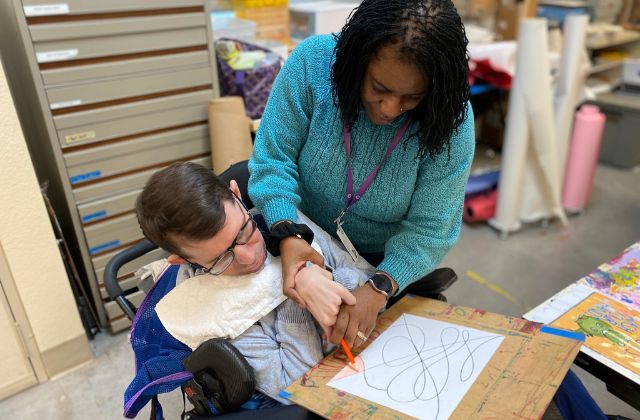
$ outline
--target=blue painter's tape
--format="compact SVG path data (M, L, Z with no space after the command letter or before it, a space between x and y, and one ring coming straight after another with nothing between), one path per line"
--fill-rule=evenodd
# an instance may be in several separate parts
M115 240L109 242L98 245L89 249L90 254L93 255L100 252L119 246L122 242L119 240Z
M87 173L74 176L70 178L70 180L71 184L75 184L99 178L101 177L101 171L93 171Z
M283 398L288 399L291 397L291 394L283 390L282 389L279 393L279 396Z
M101 211L96 212L89 214L88 214L82 217L82 222L84 223L100 219L107 217L107 213L106 209Z
M544 333L555 335L575 340L585 342L585 335L581 333L560 329L551 327L547 325L541 327L540 331Z

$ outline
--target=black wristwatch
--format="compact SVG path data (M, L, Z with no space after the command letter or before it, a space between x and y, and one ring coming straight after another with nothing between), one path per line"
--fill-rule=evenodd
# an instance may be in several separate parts
M375 291L384 295L388 298L392 296L393 292L393 284L391 279L387 276L383 274L376 273L367 281L372 287Z
M286 238L291 236L295 236L304 240L311 245L314 237L313 231L305 224L297 224L289 221L285 221L278 224L272 229L267 238L267 251L274 256L280 256L280 251L279 247L281 241Z

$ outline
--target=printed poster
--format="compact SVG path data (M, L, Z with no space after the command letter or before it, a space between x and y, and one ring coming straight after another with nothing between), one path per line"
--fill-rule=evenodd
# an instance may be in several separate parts
M609 296L621 302L634 308L635 310L640 311L640 242L637 242L628 248L622 253L607 263L600 265L597 270L583 278L578 283L586 285L602 294Z
M552 322L553 326L563 329L583 333L586 337L585 346L637 374L640 374L640 312L598 293L592 293L564 314Z

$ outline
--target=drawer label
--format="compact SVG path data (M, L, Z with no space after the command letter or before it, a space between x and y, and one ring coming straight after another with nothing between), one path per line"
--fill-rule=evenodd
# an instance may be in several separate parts
M105 218L108 214L106 210L102 210L102 211L95 212L90 214L88 214L82 217L82 222L85 223Z
M67 60L74 58L78 55L79 51L78 49L69 49L65 50L61 50L44 52L37 52L36 55L37 61L40 63Z
M78 99L74 100L72 100L59 102L50 104L50 108L53 110L64 108L72 107L82 105L82 100Z
M69 14L69 7L67 3L61 3L59 4L50 4L32 5L24 6L24 12L26 17L40 16L59 15Z
M86 173L77 175L70 178L71 185L91 180L96 179L101 177L101 171L94 171Z
M96 254L100 252L105 251L118 246L121 244L120 240L116 240L108 242L96 246L89 249L89 253L92 255Z
M84 132L67 135L65 136L65 140L67 144L93 139L96 137L96 132L93 130L85 132Z

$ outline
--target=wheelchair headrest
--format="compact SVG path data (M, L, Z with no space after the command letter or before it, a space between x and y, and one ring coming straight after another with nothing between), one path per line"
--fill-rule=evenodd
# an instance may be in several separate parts
M183 360L184 368L194 375L194 379L203 387L206 397L214 402L222 412L235 411L253 395L256 386L253 370L244 357L234 346L224 339L214 338L203 343L194 351Z

